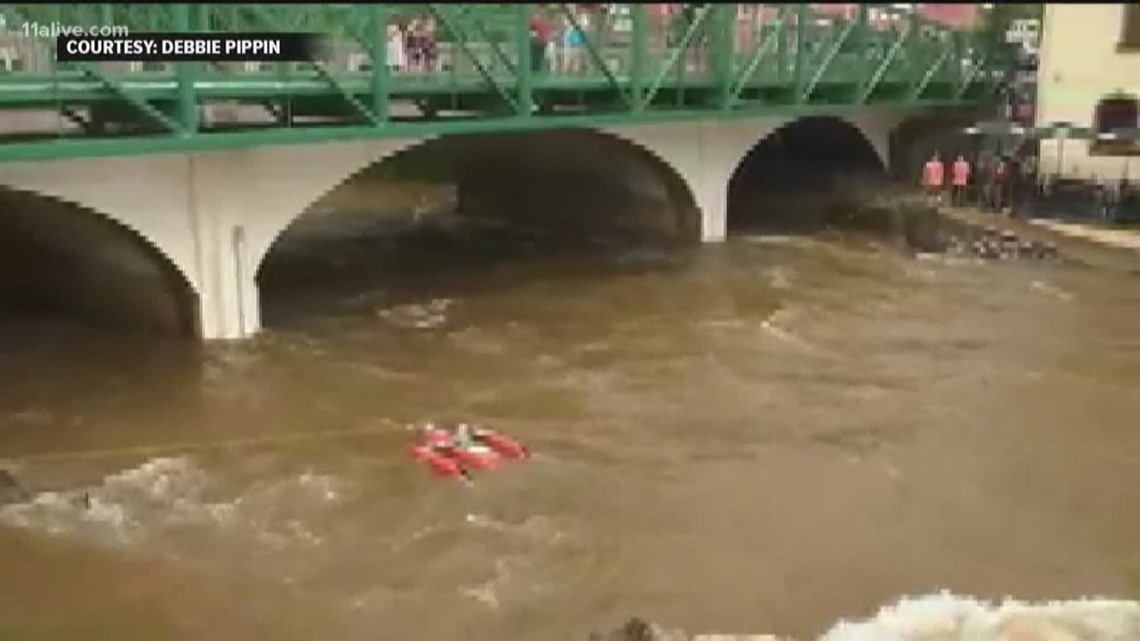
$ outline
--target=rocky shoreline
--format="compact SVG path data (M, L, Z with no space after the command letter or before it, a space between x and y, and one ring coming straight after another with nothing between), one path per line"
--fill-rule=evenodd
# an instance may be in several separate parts
M952 208L930 203L924 197L908 192L881 191L866 193L830 207L822 222L824 229L888 238L901 251L917 257L933 255L984 260L1057 261L1136 273L1140 266L1140 230L1122 229L1039 220L1024 220L968 208Z

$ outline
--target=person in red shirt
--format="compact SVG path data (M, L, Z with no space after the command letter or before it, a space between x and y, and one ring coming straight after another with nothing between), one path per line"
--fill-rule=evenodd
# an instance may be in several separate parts
M941 203L941 194L944 182L944 166L936 151L924 165L922 173L922 184L929 200L934 204Z
M534 12L529 19L529 27L531 48L531 71L540 72L546 68L547 46L552 41L551 37L552 27L546 16L540 12Z

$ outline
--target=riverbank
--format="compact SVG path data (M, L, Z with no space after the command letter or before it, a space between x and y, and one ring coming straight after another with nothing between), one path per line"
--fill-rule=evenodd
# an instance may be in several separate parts
M1137 268L1136 258L1140 258L1140 230L1102 227L1088 224L1068 223L1038 219L1024 220L970 208L955 208L943 207L939 212L949 219L968 226L980 228L992 227L1001 232L1013 232L1019 239L1042 243L1051 243L1057 246L1062 255L1074 260L1098 267L1124 269L1131 272Z
M1070 223L1048 220L1031 220L1030 223L1064 235L1079 238L1087 239L1097 243L1113 247L1140 251L1140 230L1105 227L1087 224Z

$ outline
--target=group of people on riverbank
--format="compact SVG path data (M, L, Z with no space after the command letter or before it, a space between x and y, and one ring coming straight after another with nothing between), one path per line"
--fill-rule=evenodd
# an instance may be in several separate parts
M958 154L950 166L949 177L947 182L947 167L939 153L935 152L924 164L921 176L921 184L930 201L935 204L945 203L948 194L949 205L957 207L974 206L990 212L1008 212L1015 217L1018 212L1018 206L1025 198L1027 189L1036 185L1036 168L1031 158L1022 158L1014 155L996 156L986 161L972 162L963 154Z
M936 151L923 165L920 178L921 186L932 204L948 204L955 207L975 207L987 212L1004 213L1014 217L1037 216L1088 219L1120 224L1140 222L1140 187L1125 176L1116 182L1080 181L1052 176L1039 176L1036 159L1033 155L1003 155L971 160L966 154L958 154L949 165Z

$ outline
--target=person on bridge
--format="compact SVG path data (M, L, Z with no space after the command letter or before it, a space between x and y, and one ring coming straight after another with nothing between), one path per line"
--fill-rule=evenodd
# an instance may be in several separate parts
M438 62L439 58L436 40L436 24L433 17L427 15L421 23L421 38L420 42L423 71L430 72L438 71Z
M944 164L936 151L925 164L923 168L922 177L922 184L926 193L929 202L934 205L941 203L941 194L944 183Z
M573 12L574 21L567 19L563 33L562 73L579 74L584 70L584 51L586 43L586 35L584 31L588 17L587 12Z
M531 58L531 67L533 72L541 72L547 69L548 47L553 42L552 37L553 28L547 16L539 10L535 10L529 18L529 27Z
M404 58L406 66L406 70L413 72L423 72L423 34L422 19L419 17L413 17L408 23L405 30L403 41L405 49L405 54Z
M406 51L405 38L403 28L400 24L389 24L387 28L387 64L391 72L403 72L406 68Z
M961 207L965 205L965 197L971 171L970 163L965 159L964 155L959 154L952 166L952 181L951 204L957 207Z

